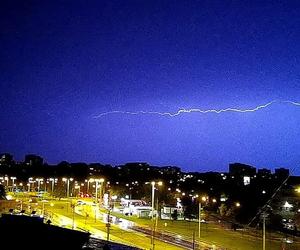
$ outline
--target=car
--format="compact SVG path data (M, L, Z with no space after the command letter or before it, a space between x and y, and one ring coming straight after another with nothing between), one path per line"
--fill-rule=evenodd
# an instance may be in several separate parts
M283 238L282 241L289 244L293 243L293 240L289 238Z
M78 200L77 203L77 205L85 205L86 203L84 201Z

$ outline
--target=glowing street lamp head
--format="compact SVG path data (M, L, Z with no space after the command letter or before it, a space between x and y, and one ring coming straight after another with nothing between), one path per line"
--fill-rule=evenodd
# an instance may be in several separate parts
M235 205L237 206L235 207L240 207L240 203L238 202L237 201Z
M151 185L154 186L155 184L154 180L153 182L152 180Z
M163 184L162 180L161 182L160 180L158 183L159 186L162 186Z
M202 195L201 200L205 202L207 199L204 195L203 197Z

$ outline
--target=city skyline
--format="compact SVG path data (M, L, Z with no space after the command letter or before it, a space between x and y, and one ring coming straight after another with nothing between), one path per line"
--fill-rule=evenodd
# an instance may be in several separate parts
M1 98L0 129L0 152L9 152L19 159L30 153L41 155L51 164L65 160L69 162L96 162L115 165L131 162L146 162L157 166L174 165L185 171L226 171L229 163L240 162L260 168L266 167L273 170L280 167L288 168L299 176L300 96L299 79L300 35L296 28L300 25L300 5L297 1L263 3L259 1L155 1L75 1L71 3L56 1L31 2L9 1L2 3L0 18L2 25L0 42L1 46L0 75Z

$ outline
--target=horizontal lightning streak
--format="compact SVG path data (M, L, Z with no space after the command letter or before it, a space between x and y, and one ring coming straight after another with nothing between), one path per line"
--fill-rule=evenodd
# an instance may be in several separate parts
M291 101L272 101L262 105L260 105L254 108L248 109L229 108L223 109L218 109L220 110L214 109L202 110L197 108L187 109L180 109L176 112L175 113L167 112L147 111L137 111L133 112L127 111L122 111L116 110L118 111L111 111L98 114L100 115L93 116L94 119L100 118L107 115L114 114L123 114L132 115L147 114L151 114L163 116L175 117L185 113L203 113L201 114L213 113L218 114L226 112L233 112L242 113L255 112L261 109L264 109L271 105L275 103L286 103L297 106L300 106L300 103Z
M300 106L300 103L299 102L287 101L282 101L282 102L291 104L296 106Z

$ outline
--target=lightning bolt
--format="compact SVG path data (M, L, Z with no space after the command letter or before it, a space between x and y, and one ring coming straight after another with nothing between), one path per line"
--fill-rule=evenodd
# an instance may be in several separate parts
M282 102L291 104L296 106L300 106L300 103L299 102L287 101L282 101Z
M163 116L174 117L178 116L185 113L199 113L203 114L212 113L218 114L226 112L233 112L242 113L255 112L261 109L264 109L274 104L275 103L287 103L296 106L300 106L300 102L286 101L277 101L275 100L253 108L247 109L232 108L218 109L214 109L202 110L197 108L187 109L179 109L177 112L173 113L169 112L147 111L137 111L133 112L127 111L112 111L101 113L95 116L92 117L95 119L100 118L107 115L116 114L138 115L143 114L150 114Z

